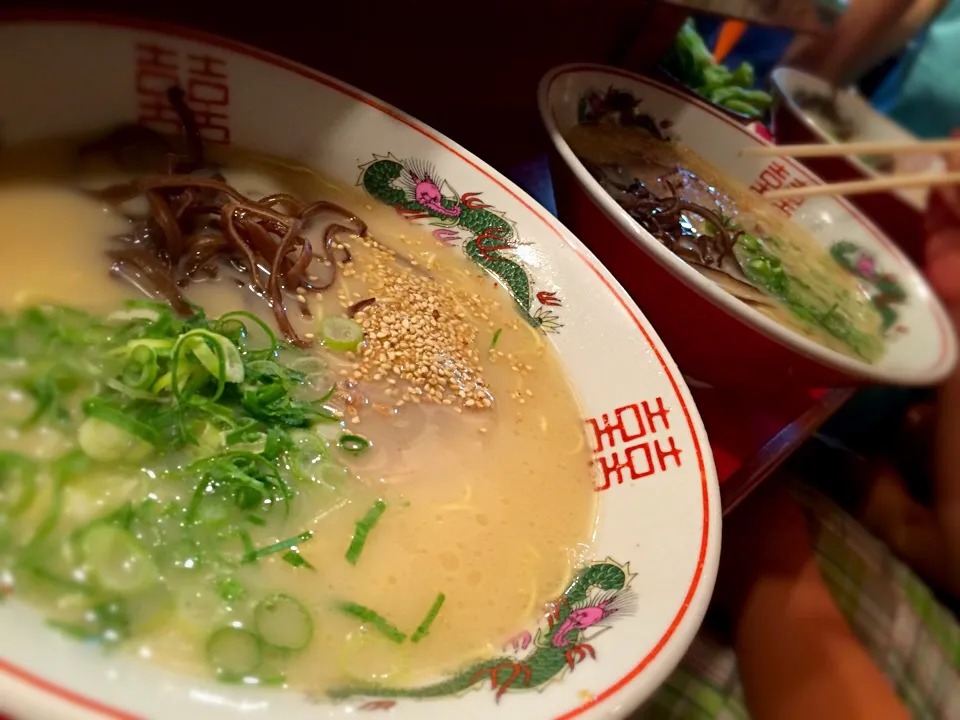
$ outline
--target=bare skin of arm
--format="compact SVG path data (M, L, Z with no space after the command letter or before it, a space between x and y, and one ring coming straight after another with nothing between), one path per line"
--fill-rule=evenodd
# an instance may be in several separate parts
M907 43L916 32L928 23L943 6L945 0L851 0L847 11L830 33L822 36L800 36L790 45L781 64L806 70L826 79L837 86L845 86L878 62Z
M729 610L733 620L734 638L748 709L753 720L904 720L910 716L853 634L830 595L815 564L805 518L798 504L773 479L733 514L726 528L718 598Z

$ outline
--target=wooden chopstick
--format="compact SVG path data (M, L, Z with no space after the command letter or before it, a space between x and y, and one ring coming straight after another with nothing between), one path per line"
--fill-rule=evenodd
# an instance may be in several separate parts
M882 155L886 156L916 154L935 154L960 152L960 139L947 140L892 142L869 141L863 142L790 145L758 146L745 148L739 153L746 157L825 157Z
M829 184L815 185L775 190L763 194L764 199L773 200L830 195L843 196L911 188L932 187L950 185L960 185L960 172L943 173L939 172L929 172L870 179Z

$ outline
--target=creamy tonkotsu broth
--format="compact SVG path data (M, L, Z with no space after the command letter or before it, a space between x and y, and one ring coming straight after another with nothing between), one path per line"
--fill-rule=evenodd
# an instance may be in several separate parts
M709 164L679 142L664 139L655 123L631 97L613 91L595 99L589 119L571 128L564 139L606 190L645 230L699 272L766 316L824 346L854 358L872 363L884 355L884 319L860 281L839 264L806 230L790 220L736 180Z
M508 295L465 257L359 193L290 163L232 150L212 157L229 186L254 199L284 191L308 202L323 198L356 213L369 227L367 238L343 231L331 242L337 280L323 292L284 293L289 319L306 348L285 343L266 300L252 291L242 257L198 273L181 290L207 317L181 317L161 298L150 299L114 273L107 255L150 209L144 197L109 202L87 193L132 177L106 156L77 158L77 143L47 142L4 149L0 157L0 256L8 274L0 292L0 578L19 597L38 606L56 627L83 640L121 648L195 675L279 685L320 693L343 684L416 682L493 652L555 600L588 555L597 511L583 422L571 388L545 338L519 318ZM253 317L265 321L282 345L277 351ZM152 292L146 273L133 272L133 279ZM308 227L304 231L316 248L323 240ZM333 269L316 260L318 275ZM176 194L160 191L176 207Z

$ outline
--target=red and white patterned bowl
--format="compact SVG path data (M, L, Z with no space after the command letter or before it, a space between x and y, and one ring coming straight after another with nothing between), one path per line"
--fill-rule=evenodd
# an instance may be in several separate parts
M621 718L651 693L679 661L701 622L713 587L720 545L720 511L716 476L706 437L688 390L662 342L622 288L579 241L525 193L469 152L404 113L328 76L244 45L181 29L103 18L5 16L0 12L0 126L3 143L88 131L138 119L158 129L176 130L175 118L165 100L165 89L179 81L208 141L230 143L299 160L344 183L360 185L371 203L388 201L410 220L431 226L440 252L454 253L485 241L523 273L527 292L516 295L522 316L554 346L581 402L594 452L600 512L592 561L579 583L556 601L556 616L518 630L518 639L494 658L433 680L434 688L405 687L394 697L358 696L318 702L286 691L218 684L209 679L185 677L119 653L108 655L70 640L47 628L37 613L13 597L0 605L0 713L46 720L160 718L313 720L388 712L390 718ZM400 174L427 166L432 187L427 202L495 213L499 230L492 234L421 205L411 190L396 204L396 186L380 194L366 180L374 168Z
M800 107L795 97L800 90L827 96L834 91L824 80L795 69L779 68L771 75L774 97L773 126L777 144L825 143L838 142L810 113ZM923 188L863 194L851 197L851 202L902 248L908 256L917 261L923 261L924 213L927 207L928 190ZM917 137L878 111L860 94L852 90L836 92L836 104L841 114L853 122L856 131L851 141L916 142ZM837 182L884 177L883 173L857 157L837 157L833 158L805 158L802 163L828 182ZM892 174L898 175L925 172L946 172L945 162L939 155L902 155L893 159Z
M710 106L649 78L596 64L557 67L545 76L539 87L539 110L552 142L552 165L559 216L617 277L656 326L685 374L708 383L764 391L789 383L810 387L870 382L912 385L934 384L949 375L957 360L957 340L944 310L923 277L898 248L846 201L829 197L781 202L778 207L807 229L827 248L844 240L859 248L853 262L866 281L898 282L907 298L897 308L886 355L873 365L836 353L774 322L721 289L660 244L615 203L575 156L562 135L578 121L580 101L588 94L616 87L642 100L644 111L669 128L668 132L706 160L761 194L771 189L822 182L801 165L788 159L762 159L739 156L741 149L770 143Z

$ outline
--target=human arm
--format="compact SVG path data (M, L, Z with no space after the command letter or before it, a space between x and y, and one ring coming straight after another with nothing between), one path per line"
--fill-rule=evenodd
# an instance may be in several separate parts
M731 615L734 639L747 705L754 720L858 720L898 720L910 717L848 626L818 572L802 509L773 479L731 515L724 533L724 548L718 597Z
M845 86L883 59L903 46L941 10L946 0L851 0L848 9L831 32L820 36L805 35L797 37L785 53L782 64L806 70L826 79L837 86Z

